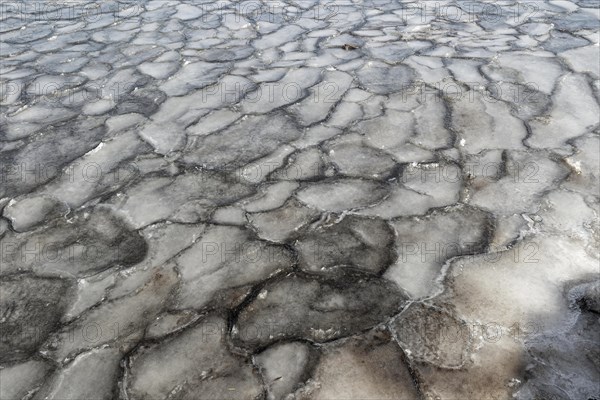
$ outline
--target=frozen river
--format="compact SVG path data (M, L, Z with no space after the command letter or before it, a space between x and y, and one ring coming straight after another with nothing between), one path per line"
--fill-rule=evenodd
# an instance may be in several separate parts
M600 399L600 269L599 0L503 1L298 0L294 1L56 1L3 1L0 5L0 399L379 400Z

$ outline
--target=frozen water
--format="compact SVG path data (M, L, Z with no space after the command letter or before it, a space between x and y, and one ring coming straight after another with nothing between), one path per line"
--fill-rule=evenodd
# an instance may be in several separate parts
M45 377L51 368L47 362L31 360L25 362L7 366L0 370L0 381L3 383L0 386L0 397L8 399L20 399L24 398L33 391L37 390L39 386L43 383Z
M383 199L388 193L386 185L367 180L349 179L341 179L329 182L327 181L305 186L297 192L297 198L302 202L310 206L323 211L341 212L342 211L366 207L377 203Z
M459 141L464 141L463 151L476 154L486 149L511 149L518 150L523 148L522 142L527 136L526 127L522 121L511 115L510 108L505 102L483 100L481 93L467 93L459 101L453 102L451 106L452 114L452 127L457 134Z
M316 210L310 208L293 199L280 207L273 210L248 214L248 220L257 232L258 236L262 239L269 240L275 242L283 242L292 238L299 229L305 226L314 220L320 217L320 213ZM282 219L288 222L285 224L281 224Z
M38 197L26 197L19 201L11 202L5 208L3 213L4 217L11 221L13 229L18 232L23 232L28 230L35 226L39 223L65 215L70 211L68 206L57 199L47 196L40 196Z
M256 283L283 269L289 268L293 256L288 249L254 239L250 231L236 227L215 225L208 227L200 239L180 255L176 259L183 281L177 301L180 308L202 308L216 296L220 294L227 299L233 296L226 291L236 287ZM232 301L236 301L234 292Z
M399 91L403 89L407 89L414 79L414 71L409 67L403 65L395 66L388 66L383 63L376 63L372 62L357 71L357 78L359 82L365 89L377 94L387 94Z
M298 342L276 344L254 357L261 370L268 393L268 399L273 400L283 399L300 387L309 376L309 372L308 368L311 358L315 358L315 352L308 345Z
M323 355L316 366L312 380L306 384L305 389L296 392L298 398L310 398L324 400L340 400L349 398L372 399L404 399L409 400L418 399L419 395L414 385L412 377L404 361L404 356L400 350L393 341L389 332L381 329L375 329L360 336L356 336L329 344L323 348Z
M599 6L598 0L502 1L307 0L255 1L162 0L71 2L13 0L0 5L0 398L12 400L51 399L288 400L441 399L599 399L598 277L600 260L600 115Z
M206 136L196 137L190 140L184 159L186 162L195 164L212 169L221 169L241 167L256 159L269 154L277 149L281 145L292 141L300 136L300 132L288 117L272 115L271 117L259 116L248 116L225 130Z
M0 343L2 352L1 362L23 359L34 353L47 336L59 326L59 321L66 307L68 300L67 296L70 284L66 281L57 279L45 279L33 277L24 277L20 279L10 278L2 280L2 296L1 300L3 315L1 323L3 335Z
M35 395L35 399L61 398L68 399L82 398L107 400L113 398L116 388L115 383L119 374L119 365L122 355L118 349L108 348L102 348L79 355L68 365L53 373Z
M185 331L180 335L159 344L141 347L131 356L131 368L125 383L128 396L135 398L168 398L173 395L183 399L194 399L198 393L207 399L215 399L227 392L227 398L236 399L256 398L263 390L259 376L247 360L230 352L227 347L226 338L226 320L216 316L209 316L193 327ZM157 373L157 369L162 371L164 367L164 372Z
M300 234L294 245L298 252L300 268L318 273L330 274L345 268L355 268L377 273L385 270L394 258L391 248L394 235L391 227L381 220L347 216L347 217L331 215L330 222L316 224Z
M137 342L143 335L146 328L160 313L178 282L178 278L174 268L166 269L162 271L154 273L150 281L137 292L118 301L106 302L97 307L93 308L76 320L64 326L49 338L41 349L43 353L60 362L69 360L86 350L95 348L110 343L126 352L128 348L134 348Z
M398 311L405 304L406 296L390 282L367 274L351 272L337 278L312 279L304 275L290 275L266 285L258 295L237 316L233 330L233 340L241 346L248 348L260 348L282 339L303 339L318 343L350 335L380 324Z
M140 235L128 227L123 220L106 208L100 206L91 210L82 210L68 219L55 219L43 227L29 233L8 235L2 239L5 250L3 264L3 272L20 271L33 271L42 276L53 276L70 277L83 276L102 271L115 265L133 265L144 259L147 248L146 243Z
M594 100L592 92L584 76L573 74L568 74L561 79L553 99L553 105L548 115L531 122L532 135L527 141L531 147L540 148L557 148L563 146L566 141L581 136L595 128L598 124L598 116L600 109L598 105Z
M473 254L485 251L492 229L490 217L480 210L467 208L443 210L436 210L423 217L403 217L390 222L396 233L395 249L397 256L394 264L386 271L384 276L406 289L411 296L418 297L426 296L434 290L436 281L446 260L461 254Z
M431 305L420 303L413 303L404 310L392 323L392 329L399 343L407 353L409 358L434 365L443 368L460 368L466 361L470 355L471 347L471 338L465 334L467 326L465 322L460 320L447 311Z

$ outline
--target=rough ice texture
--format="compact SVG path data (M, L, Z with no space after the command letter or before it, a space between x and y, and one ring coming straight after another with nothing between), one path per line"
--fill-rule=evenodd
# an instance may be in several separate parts
M382 323L401 308L405 304L406 296L387 280L359 273L352 273L339 278L310 279L306 276L291 275L266 285L256 297L237 316L233 330L233 340L241 346L251 348L261 348L278 340L295 338L309 340L315 342L324 342L356 333Z
M260 379L252 366L242 358L231 353L227 348L225 330L226 320L212 315L204 319L197 325L178 336L156 345L139 348L131 357L131 371L125 383L128 394L135 398L167 398L174 395L182 399L193 399L198 398L215 399L227 392L227 398L238 399L257 398L262 392Z
M329 400L339 400L351 398L362 399L418 399L419 395L406 364L402 352L391 338L390 333L382 329L376 329L361 335L331 343L323 347L323 354L315 368L312 380L307 384L304 394L300 391L296 392L298 398Z
M393 259L392 245L394 236L391 227L381 220L348 216L339 221L334 218L331 225L325 223L309 229L302 233L294 244L299 256L299 265L303 270L319 273L330 273L340 268L355 268L377 273L386 269Z
M463 1L409 2L400 0L211 2L205 1L61 2L17 0L2 5L0 36L0 399L203 399L326 400L403 399L599 399L598 268L600 261L599 17L597 0L518 2Z

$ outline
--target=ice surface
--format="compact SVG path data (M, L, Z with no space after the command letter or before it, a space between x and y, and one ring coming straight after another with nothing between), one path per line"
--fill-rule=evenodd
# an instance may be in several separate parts
M228 289L257 282L268 277L278 271L288 268L292 263L292 254L285 248L254 239L249 231L237 227L216 225L207 227L201 239L177 257L176 261L184 282L180 290L177 302L181 308L202 308L216 296L221 294L226 298L232 297L223 292Z
M355 141L346 143L341 140L326 145L325 150L331 162L340 174L353 177L372 178L377 178L389 176L396 164L393 158L384 152L364 146L360 141Z
M511 115L509 107L503 102L484 100L482 95L478 93L467 93L458 101L451 104L453 128L457 133L458 141L464 141L464 151L470 153L478 153L486 149L513 149L517 150L523 148L522 140L528 135L525 126L518 118Z
M283 144L290 142L300 137L300 132L288 117L282 115L278 116L272 115L271 117L257 116L249 116L220 132L211 135L198 137L191 140L186 151L188 155L184 158L186 162L197 164L210 169L231 169L243 166L256 159L271 153Z
M169 312L159 315L153 323L146 329L146 339L159 339L165 337L165 336L181 330L187 327L191 324L197 321L200 317L200 315L193 311L186 310L182 311Z
M165 220L172 216L177 220L181 213L192 207L200 212L204 209L217 205L227 205L254 192L252 188L242 183L234 176L226 174L201 171L200 173L181 174L174 178L163 177L143 179L134 185L127 188L124 192L115 193L112 200L117 208L124 214L137 229L159 221ZM229 190L225 191L221 188L226 183Z
M135 398L167 398L171 395L176 395L182 399L194 399L199 392L204 398L211 399L218 398L227 392L227 398L237 399L254 398L263 392L260 379L250 363L228 351L225 339L225 320L214 315L203 319L201 323L160 344L141 347L131 356L131 367L125 383L128 395ZM164 372L157 373L157 369Z
M600 184L598 171L600 171L600 159L596 156L596 150L600 148L600 140L597 135L587 135L579 138L573 142L576 150L573 155L564 159L571 170L569 176L563 184L566 187L576 191L596 196L600 195Z
M118 301L107 302L89 311L76 320L66 325L50 337L43 346L42 352L59 361L69 360L86 350L100 347L106 344L110 343L124 349L133 348L138 340L142 337L145 329L160 313L178 281L177 273L171 268L155 273L151 280L137 292Z
M233 332L233 340L241 346L249 348L259 348L270 344L277 340L295 338L309 340L315 342L323 342L350 335L379 324L397 312L405 302L406 296L389 282L373 276L360 273L351 273L339 278L310 279L306 276L291 275L266 285L258 296L244 307L236 319Z
M163 92L170 96L179 96L187 94L193 89L202 88L217 82L220 75L227 71L229 65L225 64L216 64L203 62L185 64L179 71L163 84L160 87Z
M448 311L434 306L422 303L413 303L404 310L392 323L392 329L400 346L407 354L409 358L434 365L441 368L460 368L468 359L472 347L471 338L465 334L468 325Z
M280 207L274 210L252 213L248 213L248 220L257 232L258 236L262 239L269 240L275 242L284 242L295 236L297 231L321 215L319 212L304 205L295 200L290 200ZM280 222L283 220L288 221L285 225Z
M447 294L459 313L469 319L488 320L509 328L514 323L523 323L533 321L540 326L548 326L549 321L556 322L566 318L567 307L561 299L562 293L553 291L554 287L562 285L571 280L580 279L595 272L597 265L595 258L584 251L578 239L562 238L548 235L530 237L513 248L493 254L461 258L453 261L449 275ZM478 307L482 302L490 306ZM539 265L547 267L541 272Z
M598 372L597 362L600 355L594 344L597 340L598 321L597 316L598 308L599 280L595 280L573 285L567 293L566 300L571 304L575 321L559 328L563 331L550 334L540 334L526 343L528 350L528 360L532 365L530 372L532 377L520 390L517 395L518 400L534 396L567 396L571 398L594 396L597 390L595 383Z
M426 214L431 209L455 204L459 200L462 181L460 177L462 173L458 165L451 163L426 163L422 164L410 163L404 170L400 179L391 186L389 196L373 207L360 210L360 214L385 218L395 218L395 217Z
M387 94L399 91L408 88L414 79L414 71L409 67L403 65L395 66L388 66L384 64L369 63L357 72L357 77L360 83L365 89L378 94Z
M8 204L4 211L4 217L11 221L11 225L15 231L20 232L26 231L37 225L45 220L53 219L68 214L69 210L68 206L57 199L47 196L41 196L37 197L27 197L17 202L13 202Z
M536 211L539 206L538 198L543 192L552 187L559 181L565 178L567 174L566 168L543 153L523 152L508 152L504 164L496 164L480 163L480 165L491 166L486 174L492 174L495 169L501 166L502 175L498 180L492 176L487 176L483 183L472 187L471 204L496 213L506 215L526 211ZM503 193L510 192L514 195L507 199L498 197L498 192Z
M421 297L428 295L434 290L436 281L446 260L461 254L474 254L485 251L488 240L488 236L492 230L490 217L477 209L461 208L444 211L437 210L423 217L400 218L390 223L396 233L395 249L398 254L394 264L385 273L385 277L395 282L412 296Z
M382 271L391 263L394 256L391 250L394 234L391 227L382 220L357 217L353 216L341 217L331 215L330 220L323 223L317 223L300 234L294 245L298 252L300 268L317 273L335 274L338 269L351 268L360 269L374 273Z
M404 362L402 353L392 340L388 331L375 329L361 336L357 336L328 345L324 348L323 355L316 367L312 381L295 394L302 398L341 400L350 398L359 399L375 398L380 399L405 399L410 400L419 398L415 385L408 369Z
M530 146L538 148L555 148L562 147L566 141L585 134L598 124L598 116L600 109L598 105L594 100L591 89L583 76L574 74L568 74L559 81L557 90L553 99L553 105L547 116L531 122L532 135L527 141Z
M106 348L88 352L78 356L69 364L58 371L54 372L36 394L35 399L61 398L70 399L81 398L105 400L113 398L116 389L115 382L119 373L119 365L122 354L118 349Z
M3 335L0 343L2 351L1 362L23 359L32 354L46 337L59 326L59 321L67 305L69 285L67 281L56 279L45 279L33 277L24 277L20 279L10 278L2 281L2 295L1 299L3 314L1 323Z
M28 394L33 392L42 384L45 377L51 368L49 364L42 361L36 361L32 360L21 363L7 366L0 370L0 381L3 383L0 386L0 397L4 399L20 399L25 398Z
M197 1L166 0L60 2L15 0L0 7L0 398L23 400L140 399L268 400L461 399L599 399L600 371L598 349L598 267L600 260L599 9L598 0L553 0L542 2L365 0Z
M261 369L268 393L268 399L273 400L284 399L289 394L294 392L309 375L308 372L309 361L314 357L314 353L309 346L300 342L293 342L289 343L283 343L274 345L263 352L255 356L255 361Z
M297 194L297 198L302 202L308 205L324 211L330 211L337 212L359 208L367 207L377 203L387 195L387 187L382 184L368 180L348 179L342 179L329 182L323 182L301 188Z
M70 277L83 276L102 271L115 265L133 265L143 260L148 246L138 233L130 229L124 221L104 206L90 209L85 209L76 214L70 219L56 219L45 227L29 233L12 235L1 239L7 251L3 255L3 272L22 271L33 271L42 276L51 276Z
M240 105L242 111L247 114L264 114L283 106L297 102L305 98L308 94L306 90L307 89L320 81L321 77L320 69L314 68L300 68L291 70L285 76L275 83L267 82L260 85L256 91L249 93ZM336 90L340 90L336 86Z

